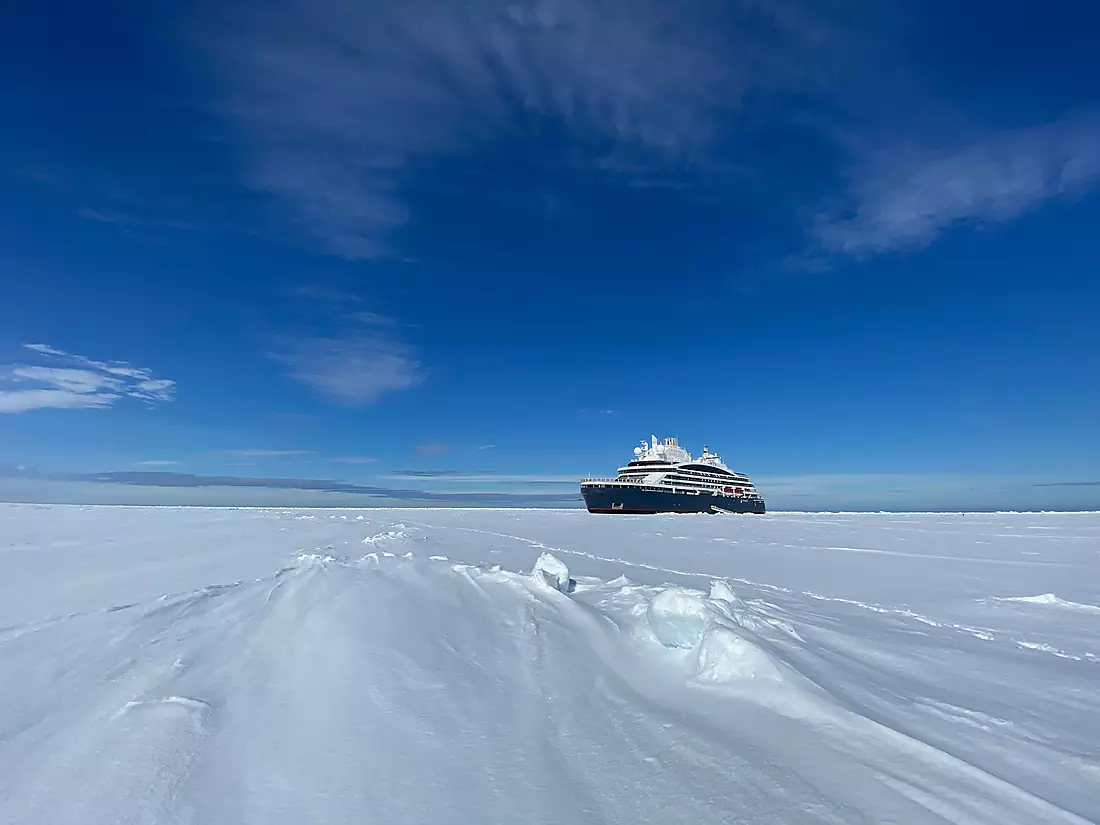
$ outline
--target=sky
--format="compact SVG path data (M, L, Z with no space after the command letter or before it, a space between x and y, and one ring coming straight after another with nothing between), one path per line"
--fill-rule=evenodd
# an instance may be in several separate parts
M146 503L575 506L579 476L612 475L642 438L672 436L698 454L704 443L754 480L772 509L1100 509L1100 246L1100 56L1094 47L1100 6L904 2L493 0L294 0L184 3L45 0L0 11L0 500Z

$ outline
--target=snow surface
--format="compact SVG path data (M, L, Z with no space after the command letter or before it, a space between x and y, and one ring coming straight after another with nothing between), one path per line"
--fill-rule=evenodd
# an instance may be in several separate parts
M589 823L1083 823L1100 817L1100 514L937 515L595 516L579 511L202 509L0 505L0 822L7 823Z

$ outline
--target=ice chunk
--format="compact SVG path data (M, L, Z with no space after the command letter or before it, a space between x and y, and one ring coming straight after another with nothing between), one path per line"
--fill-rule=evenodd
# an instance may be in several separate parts
M362 544L369 544L377 546L382 543L401 540L409 538L405 532L398 530L389 530L367 537L362 540ZM395 525L398 527L403 527L403 525Z
M569 593L571 584L569 570L566 564L548 552L543 552L537 560L530 576L537 582L564 593Z
M320 553L302 552L296 557L296 561L302 565L318 564L322 565L337 561L336 558L328 554Z
M650 627L655 637L666 647L681 648L693 648L700 642L706 630L712 614L706 598L701 592L678 587L669 587L654 596L648 605L647 616Z
M728 682L738 680L781 680L781 672L767 652L753 641L754 633L743 623L746 618L741 601L725 581L713 582L709 598L699 591L676 587L667 588L651 598L647 610L647 618L654 636L666 647L697 650L696 673L700 679L713 682Z
M781 673L766 652L730 628L722 626L714 626L706 631L699 647L696 672L700 679L715 682L728 682L738 680L758 680L781 681Z
M714 580L711 587L710 598L713 601L720 601L739 606L741 605L740 600L726 581L722 580Z

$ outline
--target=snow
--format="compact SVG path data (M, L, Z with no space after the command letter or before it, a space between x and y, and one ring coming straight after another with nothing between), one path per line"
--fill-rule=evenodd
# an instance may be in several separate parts
M1043 605L1049 605L1066 609L1100 613L1100 606L1087 604L1083 604L1063 599L1052 593L1046 593L1041 595L1021 597L1009 597L998 599L1002 601L1016 602Z
M0 821L25 824L392 822L567 823L1083 823L1100 818L1100 514L770 514L766 516L594 516L578 511L225 509L0 505Z

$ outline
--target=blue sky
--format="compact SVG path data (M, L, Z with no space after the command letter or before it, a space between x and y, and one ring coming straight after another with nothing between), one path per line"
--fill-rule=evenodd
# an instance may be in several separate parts
M1100 281L1100 60L1093 43L1100 10L1083 3L1024 8L991 3L729 2L476 2L78 3L50 1L7 8L0 32L0 84L6 123L0 134L0 466L0 498L255 503L559 503L575 497L578 475L611 473L641 437L674 435L697 453L705 442L755 479L773 509L1100 508ZM195 487L195 479L102 476L109 471L284 480L271 486Z

